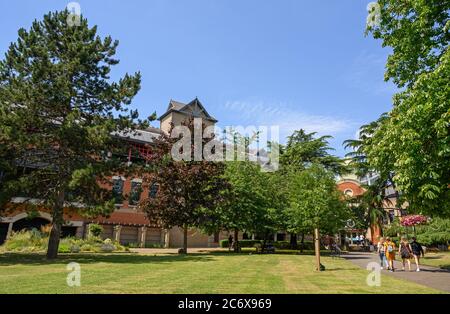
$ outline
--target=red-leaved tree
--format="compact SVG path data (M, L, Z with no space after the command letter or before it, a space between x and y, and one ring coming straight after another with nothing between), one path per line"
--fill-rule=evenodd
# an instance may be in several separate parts
M224 193L228 188L228 184L224 177L224 162L205 160L203 150L201 154L201 160L194 161L194 154L198 147L194 147L194 123L192 119L182 125L192 133L187 139L185 133L178 136L173 136L173 125L171 131L172 137L165 134L161 135L152 145L151 153L146 157L148 166L138 170L145 179L146 184L157 184L158 189L155 195L151 195L140 203L140 207L145 211L150 219L157 222L164 228L180 227L184 230L183 253L187 254L187 236L189 228L200 228L212 219L211 211L223 201ZM202 148L215 139L212 133L209 137L201 139ZM189 147L185 146L178 149L177 145L183 136L189 143ZM173 154L184 155L185 159L190 156L192 160L180 160L173 158ZM217 141L215 148L219 148L222 144ZM202 125L203 131L206 125ZM214 146L210 152L214 152Z

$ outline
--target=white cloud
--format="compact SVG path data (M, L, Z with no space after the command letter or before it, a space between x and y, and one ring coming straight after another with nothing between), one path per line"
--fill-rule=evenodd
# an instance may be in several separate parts
M230 101L225 104L225 109L234 116L239 116L241 121L250 125L258 126L263 125L267 126L278 125L280 130L280 134L282 141L295 130L303 129L309 132L316 132L321 135L336 135L354 128L357 123L333 116L319 115L314 115L295 110L283 103L273 104L269 104L262 101L255 102L251 101Z

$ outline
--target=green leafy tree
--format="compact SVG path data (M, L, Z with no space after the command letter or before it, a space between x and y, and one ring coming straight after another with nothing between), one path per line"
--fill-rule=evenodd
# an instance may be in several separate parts
M345 165L339 157L331 155L329 151L333 149L329 145L328 140L333 137L329 136L323 136L316 138L316 133L307 133L302 129L294 132L288 139L287 145L283 147L280 159L282 165L287 166L294 167L298 169L304 169L309 165L313 163L321 164L327 169L337 174L341 174L346 172Z
M345 226L345 221L351 217L350 209L342 198L342 194L337 189L333 173L325 169L320 165L314 164L306 170L291 172L287 179L290 193L289 196L289 206L285 211L285 219L287 220L288 230L292 232L301 233L305 232L312 233L313 231L316 239L316 248L317 270L321 270L320 261L319 232L323 232L329 234L333 234Z
M290 192L289 197L289 206L285 212L288 218L290 230L301 232L309 231L310 234L316 228L320 228L323 232L331 234L336 232L345 225L346 219L350 218L350 212L348 207L342 197L341 192L337 190L336 184L333 174L325 169L320 165L315 164L310 167L302 171L291 172L287 178Z
M305 169L314 163L320 164L337 175L346 173L348 170L341 158L330 154L331 148L328 141L332 136L326 136L316 137L316 133L306 133L302 128L288 137L288 141L286 145L281 147L280 154L281 171L284 172L301 170ZM291 247L293 248L297 247L297 234L293 231L291 234ZM304 237L304 232L301 232L301 242L303 245Z
M127 109L140 87L140 74L126 75L117 82L112 82L109 75L112 66L120 62L114 57L118 43L108 36L103 39L97 35L97 26L89 27L86 19L81 16L79 26L68 26L68 11L47 13L41 21L34 21L29 30L19 29L17 41L11 44L0 64L0 154L8 156L8 162L2 161L2 171L7 166L8 179L1 183L1 193L6 200L13 196L22 195L40 199L51 211L53 219L47 254L47 258L56 258L63 221L63 211L66 206L85 215L109 214L114 208L110 193L103 188L108 182L105 176L118 164L114 158L106 158L105 152L118 152L117 140L110 133L132 131L136 125L133 120L138 117L137 111ZM33 205L25 202L26 210L32 210Z
M232 161L226 163L226 167L224 175L225 179L230 185L230 190L226 192L225 201L214 210L214 219L211 220L211 227L217 231L222 229L234 231L234 236L235 244L234 249L236 253L239 250L238 239L238 231L249 231L254 229L254 222L256 221L259 211L264 209L267 203L266 192L262 184L264 180L264 174L256 163L248 161Z
M393 52L387 59L385 78L387 80L391 79L400 87L413 85L421 75L435 70L441 63L442 58L448 49L450 24L449 18L450 14L450 2L446 0L425 0L409 1L387 0L377 0L378 7L372 7L376 11L374 17L378 16L378 23L372 23L368 25L366 32L372 34L374 38L382 40L383 47L393 47Z
M232 161L226 163L226 167L224 177L230 186L229 190L225 191L224 200L214 211L213 217L210 221L208 227L210 232L216 232L220 230L227 230L234 231L235 246L234 247L235 252L239 252L238 235L239 231L255 234L263 237L263 240L267 240L270 234L282 229L283 220L280 215L285 201L282 191L281 179L278 175L278 172L272 173L263 172L257 163L249 161Z
M432 215L450 216L450 192L449 188L450 178L450 138L449 134L450 108L450 88L448 81L450 70L450 53L448 49L450 21L449 22L450 2L445 0L411 1L379 0L380 14L380 23L368 27L367 31L372 33L374 37L383 40L383 45L393 47L393 52L389 57L386 67L386 79L391 79L400 87L406 87L393 98L394 106L387 118L378 127L365 151L369 164L379 171L385 168L388 163L394 174L393 180L412 210Z

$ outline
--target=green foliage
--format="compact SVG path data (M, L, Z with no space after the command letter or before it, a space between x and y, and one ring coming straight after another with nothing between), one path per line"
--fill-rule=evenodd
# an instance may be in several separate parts
M285 148L283 148L282 153L280 157L280 161L283 166L292 167L298 170L302 170L312 163L321 164L322 166L336 174L344 174L347 170L342 160L338 157L334 156L328 152L333 149L329 145L328 140L333 137L329 136L324 136L316 138L316 133L306 133L302 128L288 137L288 142Z
M318 228L326 233L334 233L345 226L345 221L352 216L348 207L341 197L341 193L337 189L333 174L326 170L321 165L312 165L311 167L301 172L293 171L287 174L285 179L288 181L290 206L284 211L288 226L289 231L297 233L309 233Z
M11 236L2 246L2 251L25 252L35 252L44 250L46 247L46 239L41 236L39 232L35 230L29 231L22 230L18 232L13 232Z
M97 237L99 237L103 231L103 227L101 225L95 224L90 224L89 227L89 232L92 236Z
M96 252L98 253L105 252L124 252L128 249L116 242L113 242L109 239L103 240L97 237L91 237L88 239L81 239L68 237L61 239L58 251L60 253ZM47 249L48 235L44 235L35 229L30 231L24 230L18 232L14 232L10 238L0 247L0 251L7 252L42 252Z
M393 47L393 53L389 56L386 67L386 72L385 76L386 80L391 79L399 86L412 85L418 78L421 74L432 71L437 67L442 56L448 48L448 43L450 39L450 24L449 20L450 4L449 0L425 0L409 1L387 0L378 0L377 2L380 8L380 22L378 25L368 26L366 31L373 34L374 38L383 40L383 46Z
M262 244L262 241L260 240L239 240L239 246L242 248L250 248L254 247L255 244ZM224 239L219 242L219 246L222 248L229 248L229 243L228 239Z
M435 247L439 245L444 245L448 246L450 242L450 233L448 232L432 232L428 233L425 233L417 235L417 240L422 244L426 246L430 246Z
M424 225L420 225L415 227L416 231L417 239L420 243L426 246L430 246L434 247L440 245L448 245L450 241L450 219L434 218L430 224ZM409 227L405 227L401 225L398 219L395 219L391 224L385 227L385 235L392 237L397 237L397 235L404 236L411 238L414 233L413 228Z
M278 183L279 178L277 173L271 173L263 172L258 164L248 161L235 161L231 162L227 162L224 177L230 185L230 189L226 193L224 202L214 210L210 226L217 229L237 230L266 235L274 232L280 227L281 223L279 215L283 206L284 202L281 186Z
M449 129L450 113L450 86L448 82L450 75L450 53L448 43L450 38L449 27L450 2L445 0L414 1L378 0L381 10L380 25L369 26L367 30L375 37L383 40L383 45L393 47L393 53L388 57L386 79L391 79L400 87L406 87L393 98L394 107L383 121L377 125L364 149L364 153L371 168L377 171L384 172L388 171L394 174L393 179L404 200L408 201L411 211L436 216L450 216L450 191L449 187L450 177L450 139Z

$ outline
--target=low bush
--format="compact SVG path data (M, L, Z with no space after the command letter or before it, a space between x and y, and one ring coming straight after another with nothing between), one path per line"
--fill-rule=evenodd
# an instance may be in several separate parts
M159 243L149 243L145 245L145 248L162 248L165 246Z
M260 240L239 240L239 246L242 248L250 248L254 247L255 244L260 244L263 242ZM228 248L229 246L229 241L226 239L219 241L219 246L222 248Z
M262 245L263 241L261 240L241 240L240 239L239 244L241 248L251 248L256 246L254 245ZM272 241L273 246L277 249L281 249L285 250L287 249L291 249L291 245L289 241ZM303 249L306 250L313 250L314 248L314 243L310 241L305 241L303 245ZM219 241L219 246L222 248L228 248L229 246L229 241L226 239ZM298 242L297 247L293 248L294 249L300 250L301 246L300 242L299 244Z
M61 239L58 250L59 254L60 253L98 252L122 252L127 251L127 248L116 242L107 239L104 241L98 237L92 236L87 239L72 238L70 237ZM48 236L36 230L29 231L23 230L19 232L14 232L11 236L0 248L1 251L6 252L42 252L46 251L48 244Z
M450 219L434 218L429 224L419 225L415 227L417 240L422 244L429 247L435 247L448 246L450 241ZM413 235L414 232L412 227L406 227L401 225L397 217L389 226L385 226L384 232L384 236L390 236L397 244L399 240L398 234L400 237L404 236L410 239Z
M89 231L92 236L96 237L100 237L100 236L103 231L103 227L101 225L95 224L90 224L89 227Z

